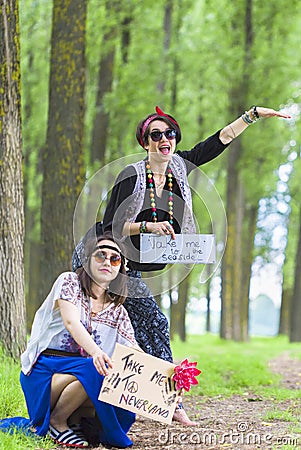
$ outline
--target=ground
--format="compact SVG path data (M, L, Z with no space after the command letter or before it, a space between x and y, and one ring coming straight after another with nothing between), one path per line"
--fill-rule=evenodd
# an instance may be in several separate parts
M138 418L129 435L134 442L134 450L197 450L226 449L253 450L259 448L265 450L287 448L301 450L301 438L300 425L285 421L285 417L291 413L294 417L301 417L301 401L289 400L275 403L272 399L267 401L252 395L252 393L246 393L242 396L234 396L230 398L205 398L201 396L190 396L186 398L185 407L190 417L200 423L200 426L192 428L183 427L176 423L168 426L146 419ZM269 363L271 370L281 374L283 387L300 390L300 398L301 400L301 360L290 359L286 353ZM282 419L269 419L267 413L275 411L284 411ZM293 433L291 429L295 426L299 430L300 434Z
M282 376L282 386L300 392L299 399L281 401L265 400L254 395L250 392L246 392L241 396L236 395L230 398L206 398L202 396L186 396L184 404L190 418L199 422L199 426L191 428L183 427L179 424L174 422L170 425L165 425L158 422L138 417L129 434L134 443L133 450L223 450L227 449L250 450L261 449L265 450L286 449L301 450L301 434L300 423L292 423L292 417L301 418L301 360L291 359L286 353L270 362L270 368Z

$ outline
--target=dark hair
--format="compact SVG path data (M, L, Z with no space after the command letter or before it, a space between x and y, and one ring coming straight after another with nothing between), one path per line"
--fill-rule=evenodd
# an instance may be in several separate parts
M79 241L74 250L72 257L72 269L74 272L83 265L83 261L85 260L84 251L85 244L87 240L87 239L92 238L94 237L95 239L102 236L104 232L103 227L103 223L99 221L98 221L87 231L83 238Z
M84 243L84 257L83 266L76 270L82 289L85 295L89 297L96 298L96 296L93 291L92 286L93 279L90 273L90 264L91 256L95 249L98 243L104 240L109 240L115 243L113 236L109 233L105 233L100 236L91 236L86 239ZM127 295L126 281L125 259L121 252L121 263L118 275L114 280L112 280L106 293L109 298L116 306L124 302ZM119 243L118 246L120 248Z
M138 123L136 130L136 138L139 144L143 147L148 144L149 129L151 122L155 120L159 120L164 122L172 129L176 131L176 143L180 142L181 138L181 132L180 127L177 121L170 115L165 113L156 106L156 113L150 114L145 118ZM145 127L146 122L147 126Z

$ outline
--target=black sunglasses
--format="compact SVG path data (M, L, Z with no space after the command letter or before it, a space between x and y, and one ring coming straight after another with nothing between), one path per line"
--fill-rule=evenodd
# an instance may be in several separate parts
M169 140L172 140L176 138L176 131L172 129L166 129L166 130L162 132L158 130L153 131L149 133L149 134L151 138L154 142L158 142L162 139L163 135Z
M97 263L103 263L106 259L109 259L112 266L119 266L121 263L121 256L116 254L114 255L112 255L108 258L107 256L107 252L103 251L104 250L99 250L94 254L92 255L95 259Z

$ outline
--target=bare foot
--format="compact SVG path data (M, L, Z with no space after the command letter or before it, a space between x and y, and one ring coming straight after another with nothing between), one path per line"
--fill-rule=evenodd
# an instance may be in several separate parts
M173 419L172 420L180 423L184 426L197 426L198 424L199 423L190 420L186 413L185 409L181 408L180 409L176 409L173 415Z

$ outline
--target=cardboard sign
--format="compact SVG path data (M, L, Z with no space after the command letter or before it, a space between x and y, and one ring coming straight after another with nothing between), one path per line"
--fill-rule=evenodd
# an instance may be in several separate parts
M142 233L140 236L140 263L163 263L168 264L172 263L197 264L203 263L204 264L215 263L215 234L177 234L175 240L172 239L170 235L164 236L153 234Z
M104 379L99 398L100 400L130 411L142 416L161 422L170 424L174 413L178 397L174 382L171 378L174 372L174 364L152 356L136 349L124 346L117 343L112 357L113 365L113 369L109 369L109 374Z

